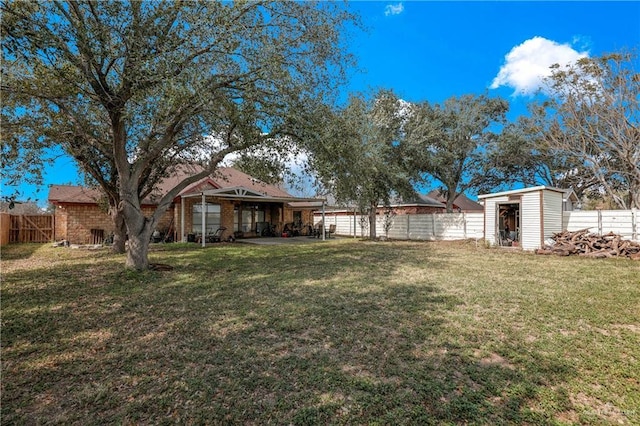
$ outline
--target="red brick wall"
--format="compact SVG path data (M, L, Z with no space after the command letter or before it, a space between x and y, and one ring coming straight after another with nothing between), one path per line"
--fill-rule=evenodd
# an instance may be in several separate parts
M104 231L105 238L114 232L114 225L110 216L96 205L66 204L56 206L55 213L55 239L59 241L65 239L71 243L76 244L87 244L92 243L91 229L100 229ZM158 229L164 230L168 229L171 220L172 212L168 211L162 217L156 227ZM156 208L144 206L142 209L146 216L150 216Z
M60 240L65 239L71 243L76 244L87 244L92 242L91 229L103 229L105 237L113 232L114 226L110 216L103 211L96 205L86 205L66 204L56 206L55 214L56 232L55 239Z
M59 241L64 239L74 244L87 244L92 243L91 229L100 229L104 231L104 237L110 236L114 229L113 221L110 216L96 205L64 204L56 206L55 215L55 239ZM165 213L155 228L164 232L171 230L175 241L181 241L181 204L178 202ZM221 204L221 226L227 228L221 238L225 239L234 233L234 208L237 203L227 200L210 199L206 201ZM293 222L293 209L286 207L282 208L282 204L271 204L265 208L266 212L265 219L279 227L284 223ZM185 206L185 234L192 233L193 217L192 211L193 205L201 203L201 199L197 197L183 199ZM302 211L302 220L304 224L313 222L313 210L295 209ZM144 207L143 211L146 216L150 216L156 207Z
M66 209L61 206L55 206L54 217L54 240L57 241L67 239L67 219L68 213Z

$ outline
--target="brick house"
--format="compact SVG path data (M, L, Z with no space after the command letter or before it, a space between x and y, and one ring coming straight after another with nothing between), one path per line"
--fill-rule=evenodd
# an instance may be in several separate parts
M454 211L469 213L476 212L484 212L484 206L478 202L474 201L469 198L463 193L458 196L454 201L453 206ZM440 202L446 207L446 200L439 190L433 190L427 194L427 197L436 200Z
M267 227L281 233L286 224L306 225L313 223L313 213L318 203L303 203L322 200L298 198L275 186L264 183L236 169L228 167L218 169L215 173L185 188L175 199L156 227L159 232L174 241L195 241L205 230L205 235L213 233L220 227L226 228L221 238L226 239L233 235L238 238L261 236ZM55 208L54 220L55 240L65 240L76 244L100 243L114 231L113 223L107 212L106 206L98 190L68 185L50 185L48 200ZM187 171L183 170L161 182L156 192L141 202L144 213L151 216L160 197L184 178Z
M421 194L417 194L412 200L400 201L390 206L396 215L417 214L436 213L440 213L444 212L444 207L442 203L435 199L427 195ZM379 208L379 215L385 208Z

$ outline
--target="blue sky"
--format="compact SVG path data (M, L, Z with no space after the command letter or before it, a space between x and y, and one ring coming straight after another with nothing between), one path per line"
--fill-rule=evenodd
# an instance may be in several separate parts
M556 2L434 2L428 1L376 2L354 1L348 6L360 15L367 31L351 33L349 46L359 61L359 71L353 73L344 94L356 91L366 92L381 88L393 89L403 99L413 102L426 101L438 103L452 96L487 93L491 96L502 96L511 102L511 119L525 112L525 106L543 73L551 63L573 60L581 56L595 56L628 48L640 48L640 2L582 2L578 1ZM45 171L46 184L79 183L73 161L63 156ZM47 187L36 188L22 185L21 198L37 199L41 205L46 205Z
M380 87L390 88L407 101L441 102L452 96L487 93L492 96L501 96L511 101L516 116L524 112L522 107L529 98L527 93L539 78L533 69L546 71L550 59L556 61L575 59L579 55L595 56L625 48L640 47L640 2L443 2L421 1L387 2L357 2L350 6L361 15L370 30L353 41L352 46L365 73L354 75L350 88L358 90ZM505 66L505 77L495 88L491 85Z

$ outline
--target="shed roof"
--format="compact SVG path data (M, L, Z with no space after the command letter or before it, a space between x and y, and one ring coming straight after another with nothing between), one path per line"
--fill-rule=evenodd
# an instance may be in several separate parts
M512 195L522 194L532 192L548 190L549 191L560 192L566 197L570 197L575 201L579 200L572 189L563 189L542 185L544 186L538 186L506 191L495 193L478 195L478 199L482 199Z

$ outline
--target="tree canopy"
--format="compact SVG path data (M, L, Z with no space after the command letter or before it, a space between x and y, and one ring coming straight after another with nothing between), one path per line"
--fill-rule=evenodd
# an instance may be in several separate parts
M276 145L279 134L294 138L304 130L308 111L332 100L337 86L344 81L345 66L352 63L343 43L344 28L356 19L339 5L327 2L229 2L75 1L21 2L3 1L2 6L3 57L2 90L6 100L2 107L3 133L3 159L21 160L15 172L23 173L41 148L59 146L74 158L84 172L96 181L108 196L114 217L121 217L129 236L127 266L143 270L148 266L147 253L149 237L156 222L182 188L213 172L226 155L260 145ZM163 196L153 216L144 217L139 202L152 192L161 180L183 164L199 164L197 171Z
M311 168L316 172L320 186L333 195L338 203L349 205L369 214L369 230L370 238L376 238L376 216L378 205L388 205L394 194L414 193L412 185L416 177L407 160L410 155L402 138L402 126L407 117L404 110L407 106L392 91L380 90L370 100L361 95L350 97L346 106L336 111L326 111L324 115L326 124L318 132L319 141L310 147Z
M539 140L539 145L563 158L570 158L576 166L565 170L567 174L575 174L584 177L578 184L592 188L608 196L622 209L640 208L640 102L640 76L635 69L635 55L623 52L594 58L583 58L575 63L564 66L555 65L547 82L547 90L553 97L532 105L532 117L528 132Z
M415 105L406 128L406 137L413 150L415 166L427 179L434 178L441 183L441 191L447 201L447 211L451 212L454 200L461 194L468 190L481 190L495 187L498 182L495 173L496 169L490 160L495 141L495 134L489 130L492 124L504 122L508 104L505 100L486 96L465 95L460 97L451 97L441 105L425 102Z

